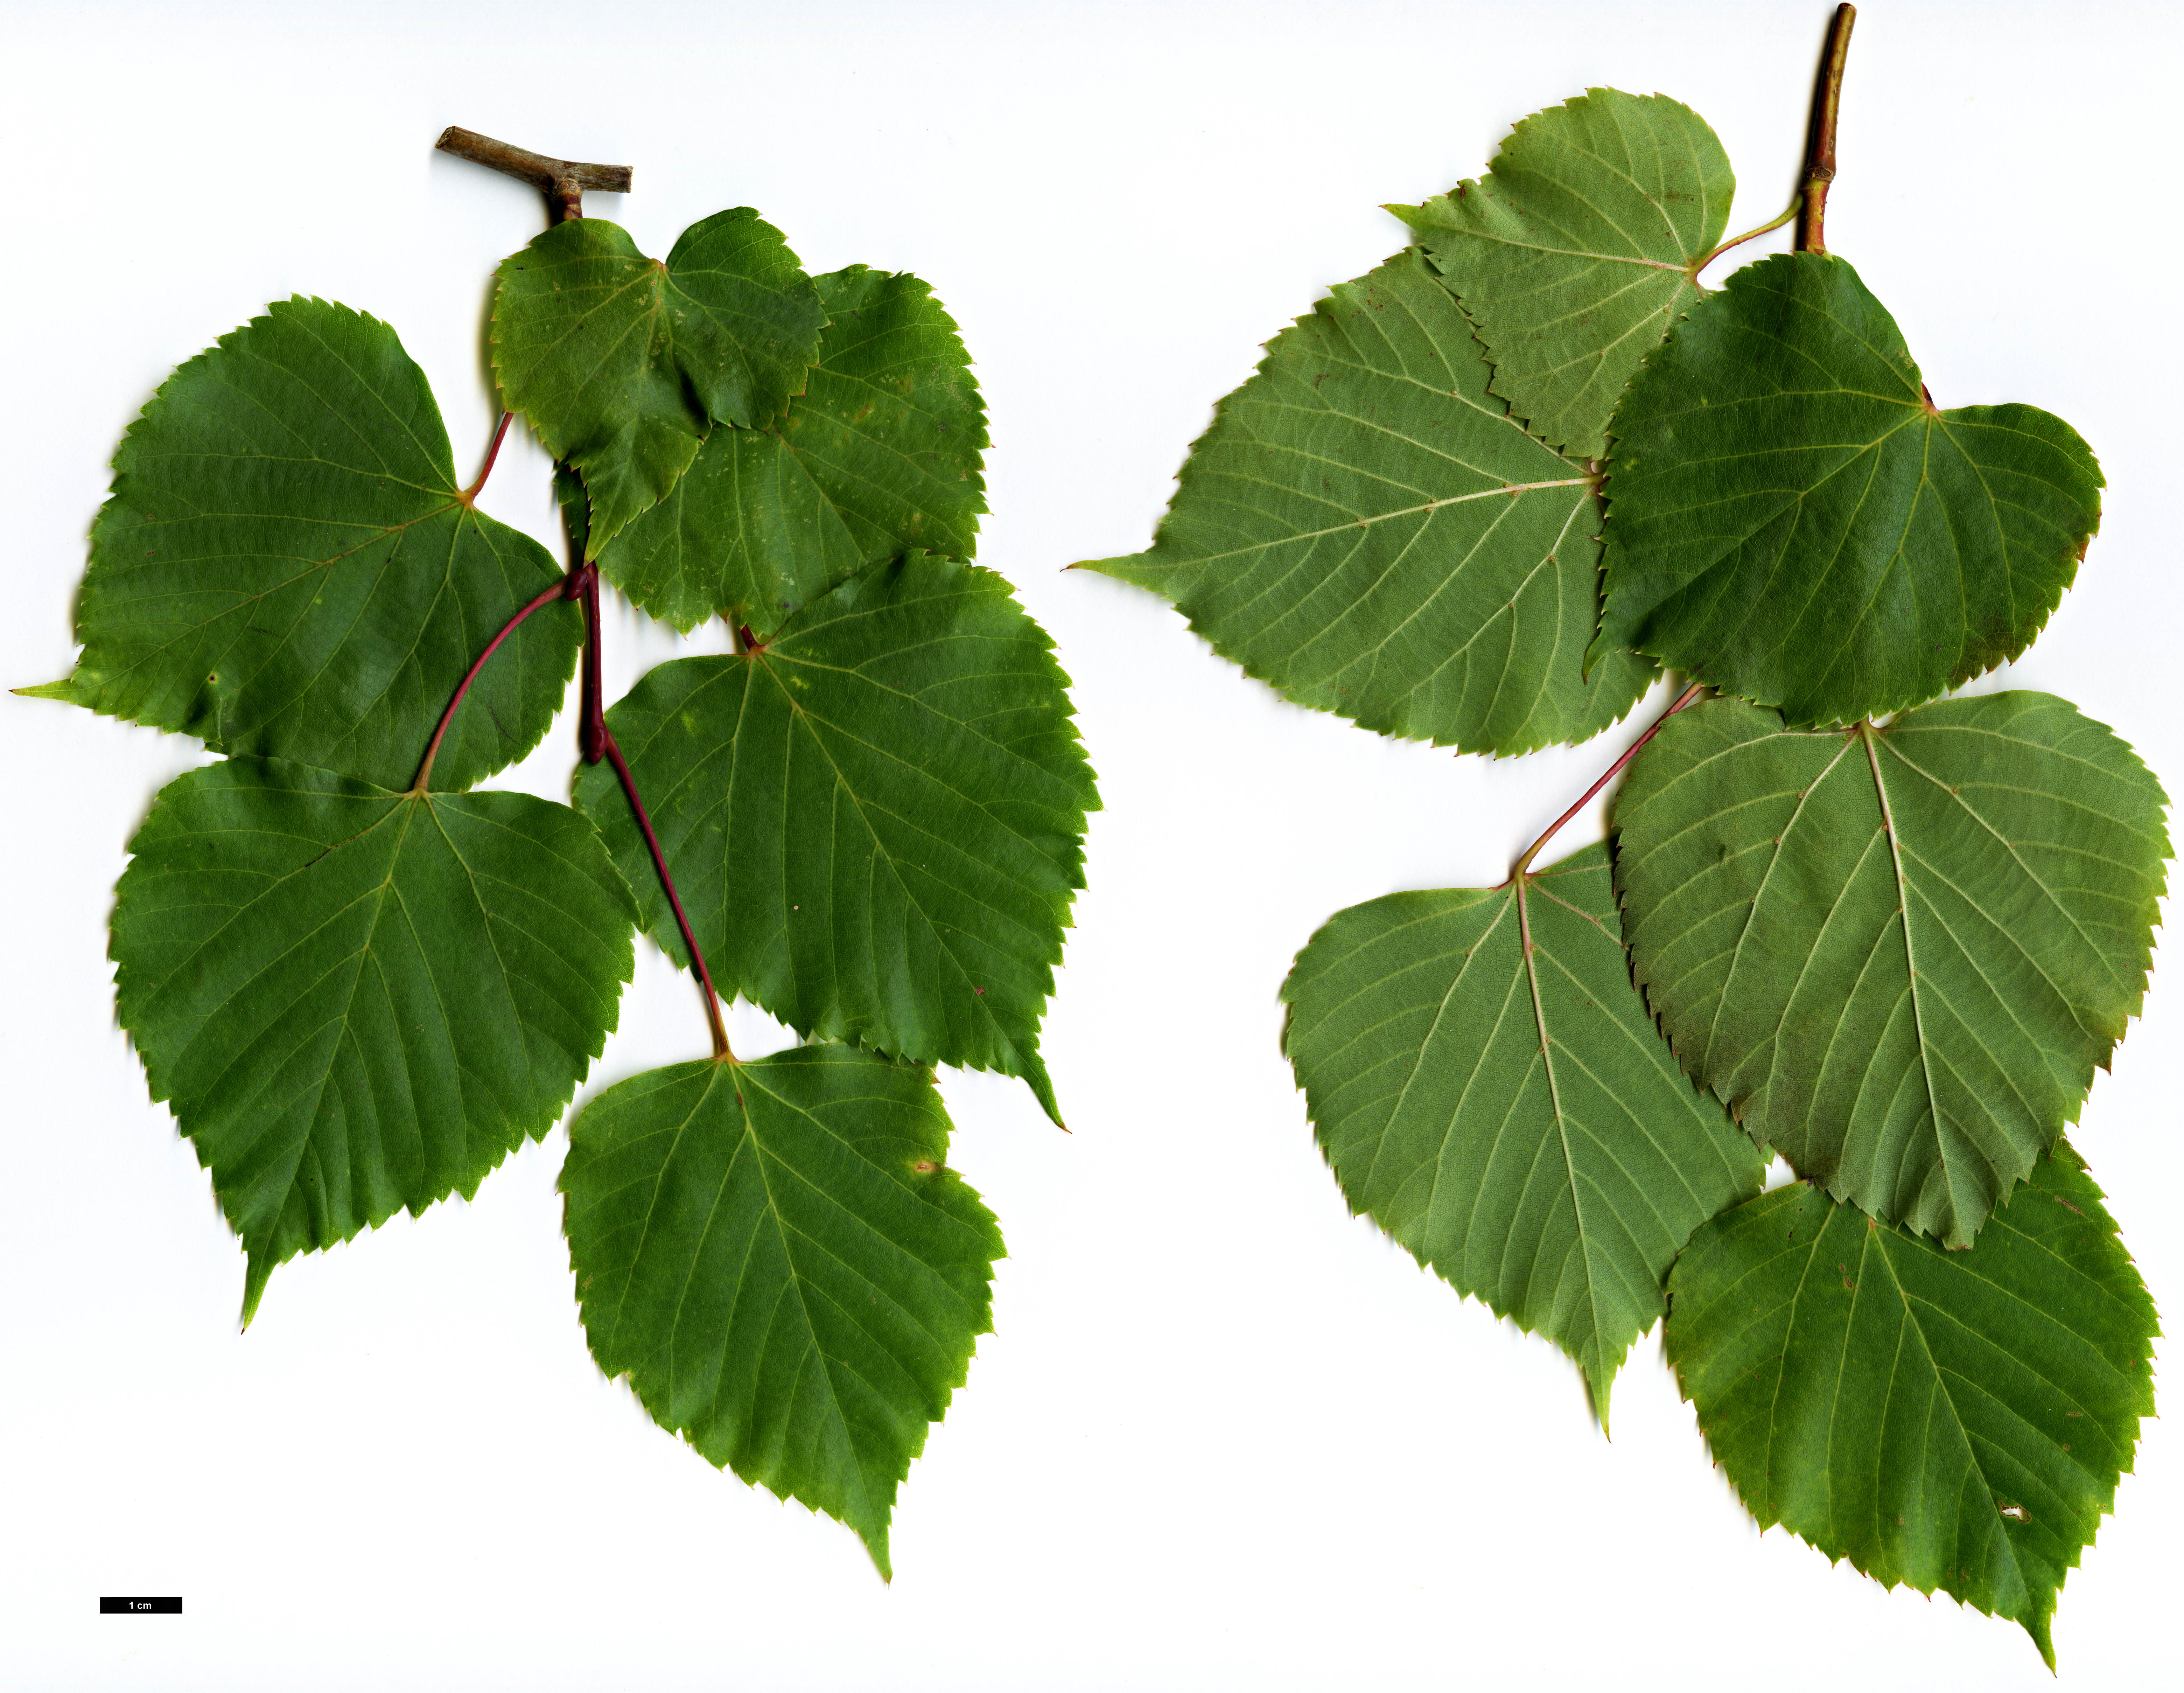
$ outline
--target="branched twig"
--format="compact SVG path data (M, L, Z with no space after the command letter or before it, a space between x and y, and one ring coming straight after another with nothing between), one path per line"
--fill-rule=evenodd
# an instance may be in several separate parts
M1821 59L1812 110L1796 244L1797 250L1825 254L1824 221L1828 190L1836 173L1836 123L1845 63L1857 9L1852 4L1841 3L1834 15Z
M563 589L568 597L580 602L585 619L586 633L577 731L580 754L587 764L596 764L604 757L607 733L604 721L601 670L601 622L598 565L588 561L572 564Z
M700 982L716 1058L733 1063L718 996L632 774L605 724L601 672L601 623L598 566L577 556L564 578L521 610L485 649L459 685L426 752L414 789L422 793L439 745L472 680L508 636L532 613L558 597L579 602L585 622L577 740L585 763L610 763L644 838ZM451 126L436 143L443 150L531 183L546 194L549 224L580 218L583 191L630 192L632 168L556 159ZM462 496L466 504L474 499L496 459L511 415L504 411L481 476Z
M1797 219L1797 250L1825 254L1824 221L1828 188L1836 176L1836 137L1842 79L1856 8L1846 0L1834 14L1822 56L1810 119L1805 170L1800 191L1790 210L1769 224L1722 244L1692 267L1692 275L1728 249L1779 226L1794 213ZM1509 880L1520 883L1537 855L1561 829L1632 760L1671 717L1688 706L1702 690L1704 684L1694 683L1523 853L1513 868Z
M573 161L547 157L456 126L448 126L436 143L437 148L531 183L548 197L549 221L556 222L582 216L581 200L584 190L621 193L631 192L632 167Z

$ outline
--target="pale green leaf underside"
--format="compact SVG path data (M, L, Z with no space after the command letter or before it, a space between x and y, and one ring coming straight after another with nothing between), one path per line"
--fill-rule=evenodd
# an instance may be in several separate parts
M2057 1143L1968 1251L1948 1252L1800 1184L1764 1194L1700 1229L1672 1273L1665 1349L1715 1458L1763 1527L1778 1524L1886 1584L1945 1591L1986 1613L2019 1621L2053 1668L2050 1623L2059 1589L2113 1506L2118 1478L2129 1468L2142 1417L2153 1414L2150 1345L2159 1332L2154 1306L2081 1163L2066 1143Z
M990 1331L990 1266L1006 1253L995 1219L945 1162L950 1126L928 1073L846 1047L822 1044L742 1064L705 1060L645 1073L605 1091L576 1118L560 1185L582 1320L594 1358L609 1377L627 1376L649 1412L716 1466L841 1520L861 1537L883 1577L890 1573L887 1531L896 1489L965 1376L977 1336Z
M716 214L684 231L665 264L645 257L621 227L601 219L572 219L546 231L501 265L493 310L493 372L510 409L523 412L549 450L580 471L591 502L590 540L594 554L634 517L666 495L716 422L754 428L771 422L803 387L827 316L815 288L778 233L747 207Z
M1666 98L1599 88L1519 122L1485 176L1419 206L1389 208L1405 221L1468 310L1494 365L1493 389L1538 436L1580 459L1604 456L1607 425L1627 383L1676 316L1699 297L1695 270L1723 237L1736 184L1729 161L1713 131L1691 109Z
M1663 1311L1668 1266L1698 1223L1758 1190L1763 1160L1716 1103L1686 1081L1658 1035L1631 979L1620 940L1605 846L1593 846L1514 888L1397 893L1337 914L1301 953L1283 992L1290 1009L1284 1040L1323 1149L1349 1201L1455 1287L1561 1346L1581 1367L1604 1425L1611 1383L1630 1345Z
M807 606L759 654L677 661L657 668L607 715L632 767L710 969L723 993L743 995L806 1035L848 1039L905 1058L1002 1071L1028 1080L1050 1115L1056 1110L1036 1040L1081 870L1085 812L1098 806L1092 774L1072 724L1066 682L1045 636L990 572L916 555L871 568ZM684 954L672 916L612 775L601 765L579 775L577 803L596 819L645 908L645 926L678 962Z
M112 922L119 1017L142 1056L153 1098L168 1100L249 1254L245 1321L276 1264L476 1185L513 1148L550 1128L615 1024L619 995L632 969L631 901L593 827L567 807L518 793L401 796L298 765L239 758L188 773L164 789L131 844Z
M1915 705L2020 654L2056 608L2099 521L2102 474L2086 444L2059 418L2022 405L1934 411L1896 323L1843 260L1804 252L1776 255L1734 275L1722 292L1694 308L1636 378L1617 416L1609 479L1604 647L1634 647L1730 693L1780 708L1795 724L1847 723Z
M75 623L83 652L72 676L32 692L158 728L192 734L217 750L269 755L343 772L391 789L410 785L436 724L474 657L515 611L560 574L543 549L463 502L446 433L425 377L385 324L337 305L300 298L280 303L176 370L126 433L115 455L114 491L98 517ZM439 753L434 776L450 790L470 785L524 756L545 733L572 674L582 627L575 617L545 614L526 622L479 680Z
M956 325L922 281L855 266L815 279L829 319L808 384L777 424L765 429L715 428L667 497L637 517L599 554L601 571L643 608L685 630L716 614L765 638L785 617L864 567L917 549L967 559L975 549L978 519L985 508L981 466L987 439L983 406Z
M2142 1000L2168 849L2162 790L2124 742L2060 699L2016 691L1942 702L1900 717L1886 730L1786 731L1774 712L1719 701L1674 717L1635 763L1615 805L1616 868L1637 975L1685 1067L1729 1103L1752 1136L1839 1198L1960 1246L2070 1121Z
M1530 438L1485 389L1490 369L1461 308L1414 250L1346 285L1272 343L1254 377L1225 400L1181 471L1178 491L1148 551L1085 564L1169 597L1217 650L1298 703L1334 712L1371 729L1477 752L1514 753L1595 735L1625 714L1657 673L1635 656L1610 652L1585 677L1583 656L1598 623L1598 505L1586 470Z

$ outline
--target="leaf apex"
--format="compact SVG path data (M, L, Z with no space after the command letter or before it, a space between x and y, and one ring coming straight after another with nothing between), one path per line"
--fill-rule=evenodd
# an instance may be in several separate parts
M1162 567L1145 563L1154 550L1150 548L1135 553L1104 558L1080 560L1065 567L1065 570L1087 570L1143 586L1151 586L1146 573Z
M1586 1388L1589 1405L1604 1440L1612 1444L1609 1412L1612 1388L1619 1362L1596 1358L1580 1362L1580 1371Z
M892 1570L889 1544L889 1523L886 1517L883 1517L876 1528L871 1529L858 1525L855 1530L862 1542L883 1584L892 1588Z
M2059 1675L2052 1636L2052 1610L2037 1612L2031 1620L2022 1618L2017 1619L2031 1638L2052 1675Z
M1060 1112L1055 1090L1041 1057L1034 1048L1024 1053L1024 1074L1022 1077L1050 1120L1064 1133L1070 1132Z
M69 675L43 684L17 688L8 690L16 696L55 700L66 703L85 705L88 704L72 673Z
M247 1249L245 1288L240 1316L240 1332L247 1332L254 1316L272 1272L280 1260L270 1249L262 1246L248 1246Z

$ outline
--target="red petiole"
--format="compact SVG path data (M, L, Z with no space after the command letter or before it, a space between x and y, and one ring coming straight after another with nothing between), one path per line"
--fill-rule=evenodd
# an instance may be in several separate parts
M493 471L513 416L512 413L504 410L493 435L483 465L474 482L461 492L458 498L466 506L474 505L476 497Z
M565 594L565 584L556 582L519 610L487 645L459 684L437 725L422 759L411 792L421 794L427 791L428 779L439 747L471 684L500 646L532 613Z
M1543 847L1643 749L1672 717L1692 702L1705 688L1702 683L1693 683L1637 738L1591 785L1533 842L1514 865L1509 880L1514 882L1524 877L1532 862Z
M614 769L650 852L683 940L702 986L716 1059L735 1061L728 1042L717 994L706 964L681 902L655 834L628 766L618 746L602 722L603 756Z

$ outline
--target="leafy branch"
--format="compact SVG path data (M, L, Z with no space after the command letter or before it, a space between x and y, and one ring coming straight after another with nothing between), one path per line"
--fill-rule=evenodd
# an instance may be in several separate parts
M1598 88L1520 122L1485 175L1399 215L1416 241L1281 334L1194 447L1150 548L1089 566L1166 594L1217 649L1288 696L1379 731L1496 755L1587 739L1626 713L1665 668L1686 685L1494 888L1394 893L1334 915L1297 955L1283 1037L1323 1151L1348 1200L1444 1279L1568 1352L1606 1428L1609 1387L1631 1344L1654 1322L1714 1454L1753 1512L1871 1573L2018 1620L2050 1663L2056 1593L2112 1500L2151 1400L2152 1304L2064 1131L2142 1000L2170 850L2162 789L2125 743L2059 699L2025 692L1943 697L2028 645L2073 579L2100 518L2100 468L2067 423L2026 405L1937 408L1892 317L1824 239L1852 8L1841 6L1827 31L1796 197L1770 224L1724 241L1734 176L1713 132L1675 101ZM1609 841L1536 868L1554 835L1618 777ZM1701 288L1713 259L1796 218L1796 247ZM1804 1183L1762 1193L1763 1169L1779 1154Z
M885 1574L894 1495L989 1327L997 1224L945 1162L949 1127L932 1066L964 1064L1019 1075L1059 1121L1037 1040L1097 797L1049 641L995 577L968 562L983 506L983 409L956 327L922 282L856 267L816 278L749 208L703 220L655 262L617 226L582 215L586 190L628 191L630 169L554 159L454 128L439 145L541 189L548 230L499 267L492 321L500 415L477 477L460 486L431 389L387 325L321 299L282 301L180 368L124 437L79 603L75 671L30 693L198 736L226 758L168 785L135 837L112 919L119 1014L245 1246L247 1327L278 1264L477 1185L508 1154L557 1122L614 1028L640 924L697 980L712 1053L610 1087L575 1115L561 1183L581 1314L599 1363L711 1461L849 1523ZM733 657L666 664L611 707L600 684L603 583L688 629L717 617L738 637ZM567 563L476 508L518 416L554 456ZM578 675L577 804L477 790L542 737ZM790 1023L809 1044L750 1061L732 1053L716 981ZM671 747L646 712L692 667L759 698L681 696Z

